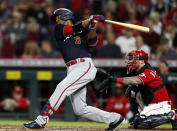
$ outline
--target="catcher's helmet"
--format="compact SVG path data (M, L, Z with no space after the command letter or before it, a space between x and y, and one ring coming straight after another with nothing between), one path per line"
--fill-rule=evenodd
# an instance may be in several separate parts
M132 51L128 53L126 57L127 69L127 73L129 73L133 71L135 68L136 70L136 61L139 60L144 60L145 63L148 63L148 54L142 50L134 50L136 51Z
M56 22L56 16L59 15L60 15L60 19L64 21L70 20L74 21L74 16L72 12L73 11L68 10L70 9L63 8L59 8L58 10L57 8L51 16L51 20L54 22Z

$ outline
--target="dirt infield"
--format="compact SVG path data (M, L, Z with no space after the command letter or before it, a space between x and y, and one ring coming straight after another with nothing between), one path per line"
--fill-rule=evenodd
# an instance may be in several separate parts
M44 128L46 129L31 130L34 131L104 131L104 127L56 127L49 126L49 127ZM30 130L22 126L0 126L0 131L28 131ZM120 127L115 131L146 131L144 130L137 130L131 129ZM152 129L156 131L163 131L161 130L169 131L167 130L171 131L169 129L159 128L155 129Z

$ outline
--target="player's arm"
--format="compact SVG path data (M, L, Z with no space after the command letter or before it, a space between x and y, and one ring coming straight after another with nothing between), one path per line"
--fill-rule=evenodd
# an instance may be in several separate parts
M112 81L123 84L124 85L138 85L143 84L141 79L136 76L131 76L133 77L128 77L116 78L112 78L111 77Z
M89 47L95 47L97 44L97 37L96 28L95 30L96 26L95 24L93 28L89 30L87 37L87 43Z
M105 19L106 18L102 15L94 15L90 17L90 23L88 27L89 28L89 32L87 36L87 40L88 46L93 47L95 47L97 44L97 37L96 28L97 22L101 22L104 23Z
M126 85L138 85L142 84L142 81L136 76L132 76L134 77L127 77L121 78L117 78L117 82L122 81L123 81L123 84Z
M90 24L96 24L96 22L103 22L105 21L105 17L101 15L94 15L90 17L90 18L83 21L77 24L73 25L68 25L64 26L64 35L70 35L74 33L76 33L82 31L90 26ZM91 37L97 33L95 31L91 31L92 29L90 30L91 32Z

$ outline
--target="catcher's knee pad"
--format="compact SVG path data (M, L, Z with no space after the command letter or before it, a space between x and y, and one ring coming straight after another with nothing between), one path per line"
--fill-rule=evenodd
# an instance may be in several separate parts
M171 119L173 116L173 112L170 112L168 113L156 115L144 116L137 115L134 120L134 127L138 129L150 129L158 126L171 121Z

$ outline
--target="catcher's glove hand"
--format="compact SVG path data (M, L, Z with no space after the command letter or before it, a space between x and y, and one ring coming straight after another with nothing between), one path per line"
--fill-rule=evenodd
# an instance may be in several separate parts
M106 70L99 68L97 68L97 70L96 79L100 80L101 78L101 80L106 79L108 78L110 82L116 82L116 80L117 78L112 76L110 73L111 68L109 71L106 71Z
M102 82L96 86L95 85L95 89L97 92L101 92L108 88L109 82L109 78L106 79Z
M111 73L108 73L112 70L110 68L108 72L106 70L99 68L97 68L96 80L100 81L102 83L100 83L96 86L94 87L97 92L99 92L103 91L109 87L109 84L111 84L111 82L116 82L116 79L118 78L116 78L109 74Z
M106 70L99 68L97 68L96 79L101 80L108 78L109 78L109 75Z

